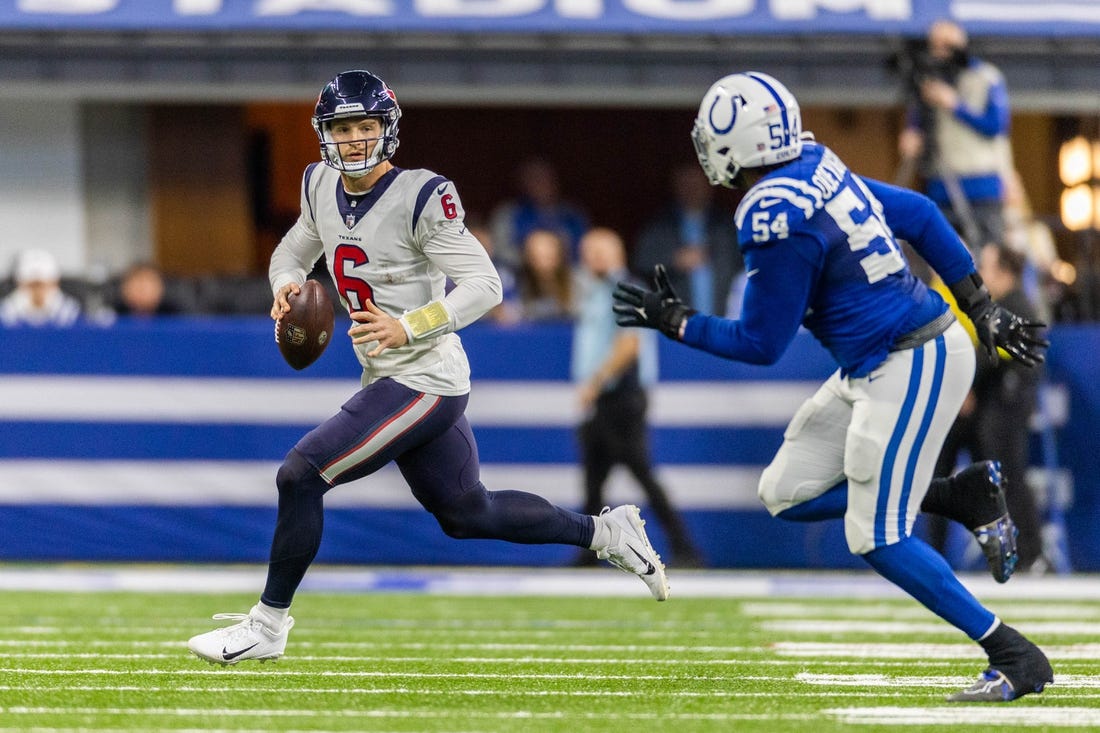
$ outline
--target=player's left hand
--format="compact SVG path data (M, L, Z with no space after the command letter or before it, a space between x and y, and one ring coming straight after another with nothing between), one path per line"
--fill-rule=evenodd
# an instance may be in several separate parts
M404 328L399 320L387 314L380 309L371 301L367 301L364 310L350 313L351 319L356 322L348 331L354 345L359 345L377 341L378 345L366 354L370 357L376 357L388 348L396 348L404 345L409 341Z
M980 342L988 355L996 360L998 348L1002 349L1014 359L1032 368L1046 359L1042 350L1050 346L1050 342L1036 332L1045 327L1046 323L1024 319L994 302L988 301L974 313L970 315Z
M655 266L653 279L655 290L649 290L627 282L619 282L613 292L614 303L613 308L619 326L638 326L656 329L675 340L680 340L680 329L685 319L697 312L684 304L672 288L664 265L659 264Z

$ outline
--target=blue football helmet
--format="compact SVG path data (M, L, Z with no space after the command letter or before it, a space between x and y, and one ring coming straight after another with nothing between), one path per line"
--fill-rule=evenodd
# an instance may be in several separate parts
M351 177L360 177L370 172L380 163L391 158L398 147L398 131L401 112L394 93L380 78L365 70L349 70L339 74L326 84L318 97L314 115L311 119L313 127L319 139L322 159L325 164ZM382 134L369 157L362 161L345 161L341 158L337 144L333 142L331 134L331 121L356 117L378 117L382 124Z

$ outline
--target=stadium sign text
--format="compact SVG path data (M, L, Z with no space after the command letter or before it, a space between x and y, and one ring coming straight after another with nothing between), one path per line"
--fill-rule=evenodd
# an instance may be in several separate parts
M908 19L912 13L911 0L769 0L759 3L755 0L622 0L622 8L640 15L658 18L690 20L746 16L765 6L772 17L785 20L806 20L816 18L820 12L865 13L868 18L897 20ZM443 17L489 17L530 15L550 6L560 17L583 18L599 18L606 14L605 0L412 0L413 10L421 15ZM390 16L401 10L393 0L254 0L249 11L253 17L292 16L304 13L336 13L354 16ZM17 9L26 14L94 15L120 10L126 3L122 0L17 0ZM216 16L229 10L227 0L172 0L166 11L177 17Z
M1031 0L729 0L0 0L0 30L67 30L72 29L166 31L362 30L448 32L587 32L690 33L760 35L792 33L923 34L931 22L944 17L960 19L972 33L1036 35L1100 34L1100 2L1096 0L1061 0L1055 4Z

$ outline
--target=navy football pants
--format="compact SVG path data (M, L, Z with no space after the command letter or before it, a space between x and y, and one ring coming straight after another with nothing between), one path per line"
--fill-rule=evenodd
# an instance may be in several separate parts
M437 520L446 534L459 539L497 539L526 544L566 544L588 548L595 528L590 516L565 510L534 494L517 491L488 491L481 482L477 447L464 412L469 395L445 397L418 392L389 379L382 379L357 392L336 414L303 437L287 456L277 474L278 515L270 557L268 579L261 600L272 607L287 607L319 548L323 530L323 496L332 487L364 477L394 460L416 498Z

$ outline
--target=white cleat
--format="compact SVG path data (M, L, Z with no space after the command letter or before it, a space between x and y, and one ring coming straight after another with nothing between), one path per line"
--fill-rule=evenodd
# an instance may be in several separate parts
M192 637L188 643L189 650L200 658L214 664L231 665L247 660L274 660L283 655L287 643L289 631L294 626L294 619L288 616L284 627L278 632L270 631L259 618L255 607L248 614L222 613L213 615L214 620L235 620L239 623Z
M604 508L600 515L611 533L611 541L606 547L597 551L597 557L606 560L623 571L637 575L645 582L654 598L659 601L667 600L669 593L669 585L663 564L651 544L644 529L645 522L641 517L638 507L631 505L622 505L614 509Z

